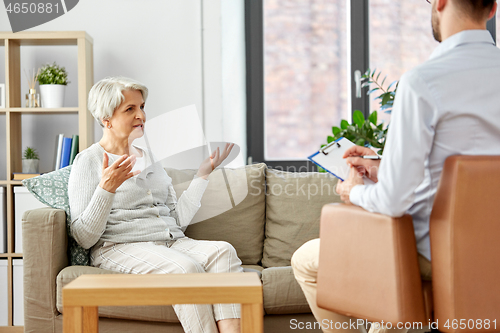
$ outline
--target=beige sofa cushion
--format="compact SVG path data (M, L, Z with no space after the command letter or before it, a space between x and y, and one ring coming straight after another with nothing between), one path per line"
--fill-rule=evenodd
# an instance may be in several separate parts
M208 177L209 183L201 202L201 208L193 219L194 224L189 226L185 232L186 236L196 239L211 240L220 240L229 242L234 246L243 264L250 265L259 264L262 258L264 235L265 213L265 173L266 165L262 163L241 168L217 170ZM177 196L187 189L197 170L178 170L166 168L167 173L172 179ZM229 185L229 191L225 180L226 178Z
M101 317L147 321L151 321L175 323L179 323L179 321L172 307L173 306L125 306L121 307L115 306L104 306L99 308L99 316ZM56 307L59 312L63 314L62 295L62 291L63 287L81 275L86 274L121 274L121 273L88 266L70 266L61 270L57 277L57 284ZM257 272L261 277L263 268L257 265L243 265L245 272Z
M307 241L319 237L319 222L321 210L323 205L334 202L340 202L340 198L336 193L335 189L338 179L327 173L300 172L296 173L267 169L266 174L266 235L264 246L262 265L268 267L290 266L290 259L295 250Z
M266 314L282 314L305 313L311 312L310 308L304 295L302 290L296 280L293 273L291 265L286 267L279 267L265 268L262 272L264 307Z

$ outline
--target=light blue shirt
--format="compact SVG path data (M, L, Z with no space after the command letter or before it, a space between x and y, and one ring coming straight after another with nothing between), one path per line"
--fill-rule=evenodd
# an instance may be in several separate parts
M418 252L430 260L429 220L435 195L445 159L452 155L500 155L500 86L498 82L500 78L500 50L495 45L490 33L485 30L467 30L456 34L443 41L435 50L428 61L403 75L400 81L391 118L387 141L376 184L355 186L350 193L350 202L369 211L398 217L408 213L413 217Z

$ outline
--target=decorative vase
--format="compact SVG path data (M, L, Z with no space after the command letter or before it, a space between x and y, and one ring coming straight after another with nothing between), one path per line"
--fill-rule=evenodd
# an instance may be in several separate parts
M45 84L40 86L40 90L42 102L42 108L62 108L64 104L64 99L65 85L53 84Z
M22 172L24 173L28 173L35 174L39 173L39 160L37 159L23 159L22 162Z
M26 107L32 108L35 107L40 107L40 94L38 94L36 93L36 89L30 89L29 92L29 94L26 94Z

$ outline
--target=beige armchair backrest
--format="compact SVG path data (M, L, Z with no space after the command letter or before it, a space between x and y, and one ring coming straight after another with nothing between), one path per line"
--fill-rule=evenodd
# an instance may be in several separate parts
M434 299L434 317L443 323L457 319L459 324L461 319L475 329L470 331L482 331L485 327L484 319L496 320L497 331L500 331L500 162L500 156L452 156L446 160L431 216L430 228ZM481 330L476 323L472 326L470 319L484 321Z

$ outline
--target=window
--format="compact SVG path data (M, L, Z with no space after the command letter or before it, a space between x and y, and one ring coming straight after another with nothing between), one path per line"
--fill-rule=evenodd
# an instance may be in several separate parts
M387 0L370 0L369 5L369 38L370 42L369 49L370 68L382 71L381 77L387 76L386 84L398 80L404 73L427 60L433 51L439 44L432 36L430 19L432 6L421 0L410 0L391 2L390 7ZM377 110L379 103L374 100L375 95L370 97L370 111ZM387 114L379 114L387 123L391 117Z
M382 0L245 0L247 79L247 150L252 162L266 162L269 166L295 170L315 170L314 166L305 159L327 141L326 137L331 134L331 127L339 125L340 119L350 119L352 111L358 109L367 114L378 108L378 103L372 101L375 96L366 96L366 87L362 92L357 91L355 72L363 73L369 68L381 70L387 77L386 84L399 79L403 73L427 60L438 44L432 36L430 20L432 7L424 0L389 1ZM489 29L495 36L495 18L487 24ZM389 121L389 115L382 115L383 121Z
M342 119L349 118L347 103L347 94L346 7L346 0L286 0L265 0L263 4L264 77L264 156L266 160L304 159L317 149L331 131L332 124L337 124Z

